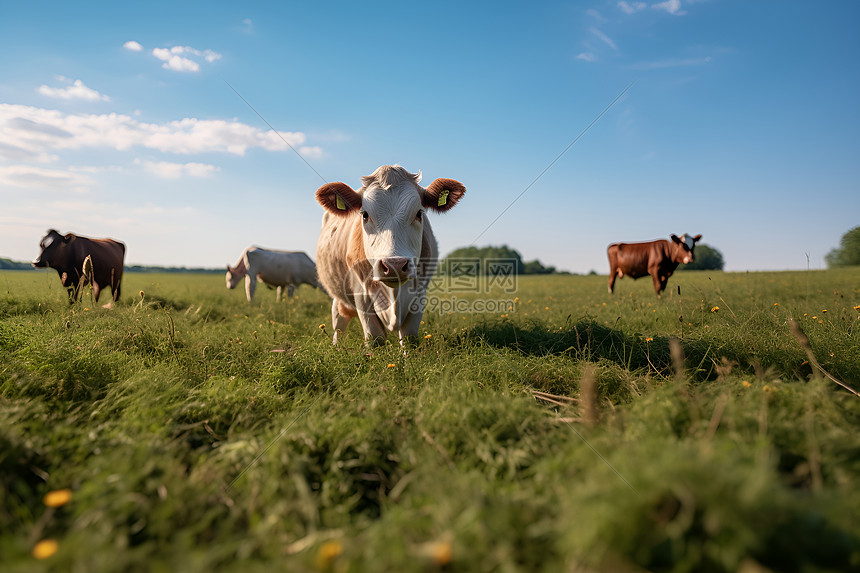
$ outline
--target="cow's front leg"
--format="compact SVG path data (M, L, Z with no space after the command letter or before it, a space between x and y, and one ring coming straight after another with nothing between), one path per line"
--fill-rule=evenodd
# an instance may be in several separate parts
M276 302L280 303L282 299L283 290L283 286L279 285L276 288Z
M246 295L248 302L251 302L254 296L256 288L256 284L257 280L255 275L250 272L249 271L245 278Z
M650 273L652 277L653 281L653 285L655 290L655 294L659 297L661 297L661 292L665 287L663 279L660 275L659 271L655 271Z
M292 299L294 295L295 289L295 285L291 283L287 285L287 298Z
M413 345L417 343L420 326L425 308L426 300L421 296L410 299L408 308L402 309L405 316L400 326L399 331L400 342L402 346L409 345Z
M385 327L376 312L372 299L369 297L361 297L356 299L356 310L364 332L365 343L369 346L379 346L384 344L387 334Z
M334 331L333 338L333 344L336 345L341 337L345 335L346 329L353 316L341 311L340 304L337 300L334 300L332 304L332 326Z

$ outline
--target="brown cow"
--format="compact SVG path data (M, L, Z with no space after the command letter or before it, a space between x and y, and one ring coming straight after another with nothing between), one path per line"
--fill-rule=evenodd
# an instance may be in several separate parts
M119 299L125 252L125 244L111 239L91 239L70 233L64 236L52 228L40 242L41 253L32 264L38 268L50 267L57 271L61 279L62 285L68 289L70 304L78 300L83 286L87 284L92 284L94 298L97 303L102 288L107 287L111 289L114 302Z
M420 173L414 174L397 165L380 166L371 176L362 177L362 186L357 192L342 182L325 184L316 191L316 198L325 209L317 251L317 267L320 283L332 297L333 342L337 343L352 318L358 316L363 328L366 342L378 344L384 341L388 332L397 332L402 343L417 336L426 303L426 291L438 258L437 243L426 215L427 211L444 212L455 206L467 190L462 184L452 179L437 179L425 188L419 185Z
M659 298L666 287L669 278L681 263L691 263L694 259L694 251L695 245L701 238L700 234L693 237L683 233L680 238L672 233L671 242L664 239L646 242L632 243L613 243L608 248L608 256L610 264L610 273L608 286L609 292L613 292L616 278L627 275L635 279L651 274L653 281L655 292Z

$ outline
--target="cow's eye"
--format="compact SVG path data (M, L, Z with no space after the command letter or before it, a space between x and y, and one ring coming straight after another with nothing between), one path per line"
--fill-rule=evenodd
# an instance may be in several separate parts
M423 218L423 212L424 211L420 210L416 213L415 219L420 222Z
M363 211L362 214L362 218L364 222L367 222L369 220L369 216L367 211Z

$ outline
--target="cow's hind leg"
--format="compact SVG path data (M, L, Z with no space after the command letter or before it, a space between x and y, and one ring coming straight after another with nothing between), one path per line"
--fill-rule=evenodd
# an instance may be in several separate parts
M279 285L276 288L276 302L280 303L282 299L283 290L283 286Z
M295 289L295 285L290 283L287 287L287 295L289 299L292 299L294 295Z
M614 291L614 286L616 279L622 274L618 270L612 269L609 276L608 285L608 290L611 295Z

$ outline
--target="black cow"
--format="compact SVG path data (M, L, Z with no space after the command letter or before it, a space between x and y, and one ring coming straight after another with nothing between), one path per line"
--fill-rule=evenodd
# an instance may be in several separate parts
M88 284L92 284L94 298L97 303L102 288L107 287L112 291L114 301L118 301L120 296L120 284L122 278L126 246L122 243L111 239L92 239L69 233L64 236L52 228L40 242L41 253L32 264L38 268L50 267L57 271L63 285L68 289L70 305L79 299L82 287Z

